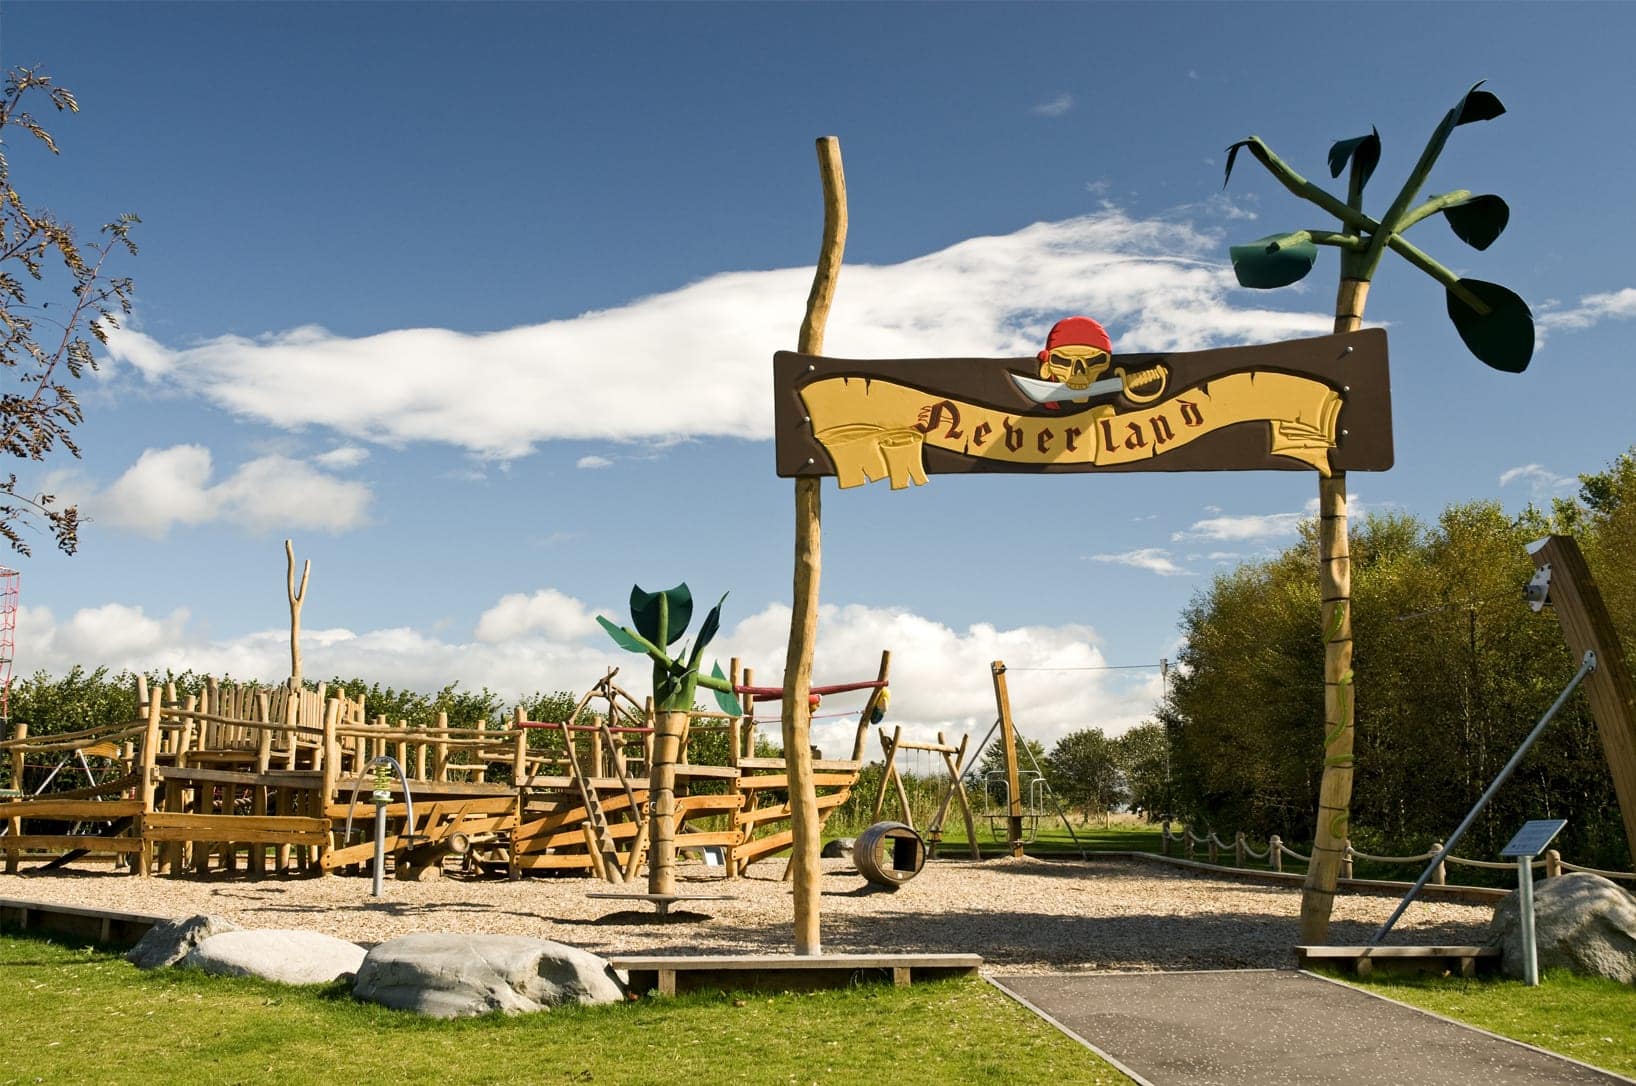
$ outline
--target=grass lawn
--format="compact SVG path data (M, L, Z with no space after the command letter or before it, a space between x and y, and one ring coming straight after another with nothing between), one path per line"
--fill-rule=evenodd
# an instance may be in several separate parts
M5 1008L5 1043L0 1046L0 1083L281 1083L321 1079L355 1082L666 1084L700 1083L1004 1083L1008 1086L1125 1083L1122 1075L982 981L961 980L896 988L880 985L809 994L712 995L442 1022L352 1001L345 986L302 988L167 969L143 973L113 954L40 938L0 936L0 1006Z
M1362 982L1350 977L1341 978L1366 990L1628 1076L1636 1076L1636 988L1610 980L1577 976L1565 971L1550 971L1542 976L1540 986L1532 989L1515 980L1414 977L1383 978Z

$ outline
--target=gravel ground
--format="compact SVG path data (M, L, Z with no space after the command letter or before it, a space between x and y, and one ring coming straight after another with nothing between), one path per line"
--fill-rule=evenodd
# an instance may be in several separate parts
M824 860L822 931L826 951L976 952L996 971L1015 973L1073 970L1159 970L1290 966L1298 931L1300 889L1215 878L1136 859L937 861L896 891L877 890L864 882L848 860ZM419 930L508 933L553 939L607 956L619 953L788 952L792 944L790 887L779 881L783 862L755 864L747 878L729 881L703 866L682 866L679 890L729 895L734 899L676 905L668 921L658 922L649 906L586 897L615 888L585 879L531 878L519 882L451 877L432 883L387 882L382 900L371 900L368 879L145 879L103 871L0 878L0 896L175 917L204 912L225 916L247 927L312 929L367 944ZM1397 925L1392 942L1481 943L1492 907L1418 901ZM1364 943L1395 906L1396 897L1344 894L1337 898L1330 935L1335 943Z

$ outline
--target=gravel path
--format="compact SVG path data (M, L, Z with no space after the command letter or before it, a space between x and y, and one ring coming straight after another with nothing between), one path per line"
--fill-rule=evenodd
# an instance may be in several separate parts
M995 971L1133 970L1291 966L1298 928L1300 889L1238 882L1130 859L1044 860L1030 859L931 862L919 877L892 892L868 887L847 860L826 860L822 907L826 951L977 952ZM109 872L0 877L0 896L163 915L219 914L248 927L306 928L369 944L417 930L513 933L553 939L598 953L789 952L791 914L789 887L779 881L783 862L757 863L746 878L728 882L700 865L680 868L682 891L730 894L735 899L678 905L667 922L658 922L648 906L587 898L587 893L615 889L586 879L529 878L520 882L449 877L433 883L387 882L383 899L371 901L369 880L352 877L288 880L137 878ZM1397 925L1393 942L1481 943L1492 907L1418 901ZM1336 943L1363 943L1394 908L1397 898L1346 894L1337 898L1331 934Z

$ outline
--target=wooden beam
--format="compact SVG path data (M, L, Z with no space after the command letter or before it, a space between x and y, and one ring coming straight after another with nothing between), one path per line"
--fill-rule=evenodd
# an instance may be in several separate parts
M1598 727L1622 817L1629 851L1636 858L1636 688L1617 630L1574 537L1554 534L1535 544L1529 551L1537 569L1550 565L1549 602L1561 626L1564 638L1576 661L1587 651L1596 653L1596 668L1583 681L1584 692Z

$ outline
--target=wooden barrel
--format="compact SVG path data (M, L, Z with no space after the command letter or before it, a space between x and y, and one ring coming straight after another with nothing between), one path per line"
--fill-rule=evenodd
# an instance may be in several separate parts
M880 822L869 827L857 838L853 853L855 865L860 874L872 884L892 889L914 878L923 868L926 856L926 847L920 835L910 826L896 822Z

